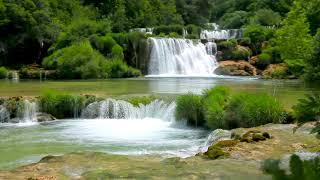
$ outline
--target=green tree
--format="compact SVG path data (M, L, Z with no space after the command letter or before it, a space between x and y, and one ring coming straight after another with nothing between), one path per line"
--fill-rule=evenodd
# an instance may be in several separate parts
M315 49L314 47L314 52L312 53L312 57L307 61L306 70L306 75L305 73L306 79L307 81L312 82L316 81L320 81L320 29L318 29L318 31L316 35L315 36L314 41Z
M278 30L276 34L276 43L279 48L281 53L281 57L288 65L292 73L298 76L302 75L308 59L310 59L313 49L313 44L312 37L309 32L309 24L307 21L306 13L300 2L296 1L293 8L288 14L287 18L283 21L283 27Z

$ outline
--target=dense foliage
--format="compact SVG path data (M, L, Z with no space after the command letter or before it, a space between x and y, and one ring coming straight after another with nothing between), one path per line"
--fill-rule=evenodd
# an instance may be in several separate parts
M304 1L300 0L172 0L73 0L67 1L61 0L0 0L0 66L5 66L11 69L18 69L24 65L33 63L42 64L43 58L56 56L61 50L89 40L93 49L98 51L107 59L119 59L134 67L142 69L145 65L140 65L138 61L139 55L145 49L145 40L147 36L128 33L133 28L149 28L154 27L154 36L182 37L187 29L188 33L187 38L195 39L199 37L201 28L208 29L207 23L217 22L223 28L245 28L244 38L239 41L240 45L248 47L252 50L246 52L244 48L237 47L226 53L225 59L234 60L246 60L251 55L259 55L260 59L258 67L263 70L270 64L285 62L289 68L289 73L299 77L303 75L307 80L319 80L318 70L319 62L319 35L318 31L320 18L319 1L315 0ZM87 76L104 77L104 75L91 75Z
M227 129L231 129L241 127L254 127L270 123L280 123L284 122L286 117L284 108L282 106L275 98L265 94L257 94L241 93L230 95L228 87L218 87L207 90L201 96L192 94L186 94L177 98L177 120L187 120L190 125L203 125L211 129L216 129L220 128Z

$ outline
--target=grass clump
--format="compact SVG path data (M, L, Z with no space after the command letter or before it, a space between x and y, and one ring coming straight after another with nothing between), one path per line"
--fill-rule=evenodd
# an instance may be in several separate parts
M259 94L239 93L231 96L228 88L219 85L218 87L204 91L202 96L196 95L190 93L179 97L177 99L176 118L187 120L189 125L204 126L211 129L230 129L242 127L254 127L270 123L283 123L286 117L284 107L274 98L265 94Z
M45 91L40 97L39 102L39 106L42 112L44 112L50 114L59 119L70 118L74 118L78 117L81 113L81 110L85 107L86 103L86 98L82 96L72 95L66 93L62 93L55 91Z
M0 67L0 79L3 79L7 78L8 72L8 70L4 67Z
M133 68L127 65L126 63L119 59L114 59L116 60L110 60L106 63L105 67L107 74L108 77L111 78L123 78L136 77L141 76L141 74L140 70Z
M222 86L218 86L218 87L204 91L203 96L203 100L202 98L204 109L203 107L204 113L204 117L206 122L206 126L212 129L225 128L226 128L225 120L225 116L226 112L225 110L230 94L230 90L227 88Z
M186 120L189 125L197 126L201 126L205 124L203 112L203 107L202 98L201 96L190 93L188 93L188 94L180 96L178 96L176 101L177 105L176 112L176 119L181 120Z
M254 127L270 123L281 123L284 119L284 109L280 103L274 98L266 94L258 94L240 93L233 96L228 104L226 121L228 128L249 127Z

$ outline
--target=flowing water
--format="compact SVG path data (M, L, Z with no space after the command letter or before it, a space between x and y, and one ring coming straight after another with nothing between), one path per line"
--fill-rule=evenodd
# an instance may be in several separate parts
M190 78L150 78L91 81L22 81L15 83L8 81L0 81L0 96L17 96L23 95L38 96L45 89L52 89L66 91L76 94L96 94L103 97L109 97L105 100L91 104L85 110L80 119L62 120L46 123L20 123L16 124L0 123L0 165L0 169L8 169L38 161L41 157L51 154L56 155L79 151L95 151L119 154L142 155L180 156L184 157L198 153L206 143L209 132L199 129L189 129L182 125L178 126L174 121L174 103L166 103L162 101L156 101L147 106L141 105L136 107L123 101L111 99L110 96L118 96L147 95L154 94L160 96L174 96L188 92L200 93L205 89L220 85L224 85L230 87L233 93L243 91L254 93L267 93L278 98L288 109L307 93L320 90L316 87L309 87L298 81L288 81L260 80L252 78L236 78L232 77L216 78L188 77ZM37 104L30 102L25 102L21 120L27 122L32 122L37 112ZM1 121L8 116L6 110L0 105L0 115Z
M215 70L218 65L215 56L210 55L207 53L206 46L199 41L195 42L191 40L185 39L161 38L149 38L151 49L149 67L149 76L159 75L166 76L184 75L193 76L204 76L213 75Z

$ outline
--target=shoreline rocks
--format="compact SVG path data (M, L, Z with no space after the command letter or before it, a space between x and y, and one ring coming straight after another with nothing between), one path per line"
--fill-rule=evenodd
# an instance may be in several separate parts
M215 70L215 73L218 75L239 76L257 76L257 69L247 61L223 61L219 63L219 67Z

